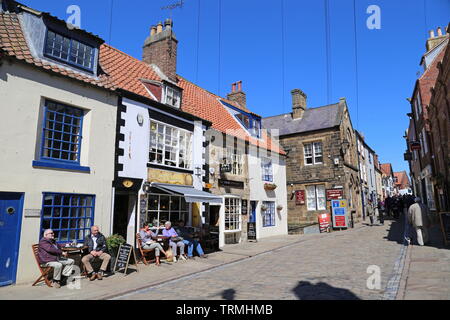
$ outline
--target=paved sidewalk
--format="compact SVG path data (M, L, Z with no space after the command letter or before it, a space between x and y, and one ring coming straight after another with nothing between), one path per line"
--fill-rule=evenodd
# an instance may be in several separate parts
M419 246L413 244L409 246L408 252L402 278L401 287L396 299L405 300L414 300L418 299L437 300L450 300L450 248L444 246L442 235L438 224L430 229L430 240L428 244L424 246Z
M59 289L49 288L43 283L34 287L29 283L4 287L0 287L0 300L33 300L37 299L42 300L76 300L107 299L125 293L177 279L239 261L257 255L277 249L318 238L339 234L342 232L336 232L329 234L316 234L300 236L296 235L282 236L267 238L257 242L247 242L240 244L226 246L222 251L216 252L209 255L207 259L196 258L194 261L182 261L172 264L162 262L161 266L157 268L154 264L147 266L138 263L138 272L132 272L125 276L121 273L117 273L109 277L105 277L102 281L96 280L91 282L85 278L81 280L81 289L69 289L66 285ZM133 269L132 265L129 269Z

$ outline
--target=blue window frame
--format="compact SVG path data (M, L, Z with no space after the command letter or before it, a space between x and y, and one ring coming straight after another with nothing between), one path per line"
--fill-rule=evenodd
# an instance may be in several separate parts
M44 110L44 118L41 147L41 160L56 161L75 164L80 164L80 155L82 136L82 128L84 111L80 109L64 105L59 103L46 100Z
M275 202L265 201L264 200L263 204L266 208L265 212L264 210L263 213L263 227L268 227L275 226Z
M83 241L85 236L88 235L93 224L94 219L95 195L68 194L62 193L43 193L43 199L41 215L40 237L42 237L45 229L53 229L56 241L64 243L75 241L79 242Z
M262 180L268 182L273 182L273 171L272 160L269 158L261 158L261 164L262 176Z
M232 105L221 100L220 101L222 104L238 113L239 114L235 114L236 119L247 129L252 136L259 138L261 137L261 119L258 117L252 114L243 111L237 108Z
M51 30L47 30L46 38L45 40L44 55L49 57L69 64L88 71L93 72L95 51L94 47L88 45L74 39L66 37Z

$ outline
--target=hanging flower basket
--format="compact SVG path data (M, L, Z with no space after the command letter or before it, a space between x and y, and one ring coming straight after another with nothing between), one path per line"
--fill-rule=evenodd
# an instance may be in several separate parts
M272 183L267 183L264 185L264 189L267 190L275 190L277 187L277 185Z
M282 205L278 205L277 208L278 211L280 211L284 208L283 207Z
M268 208L266 205L261 205L261 211L265 212Z

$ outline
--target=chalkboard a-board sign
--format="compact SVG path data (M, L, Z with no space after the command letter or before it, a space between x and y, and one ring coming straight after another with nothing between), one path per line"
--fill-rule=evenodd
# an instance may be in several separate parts
M441 229L443 234L445 245L449 245L450 243L450 212L442 212L439 214L440 218Z
M247 239L250 240L256 241L257 240L256 235L256 222L247 222Z
M114 269L114 271L123 271L125 276L127 274L127 270L130 263L130 259L132 254L134 259L132 264L136 267L136 271L138 271L137 264L137 262L134 250L132 246L128 244L121 244L119 248L117 255L115 264Z

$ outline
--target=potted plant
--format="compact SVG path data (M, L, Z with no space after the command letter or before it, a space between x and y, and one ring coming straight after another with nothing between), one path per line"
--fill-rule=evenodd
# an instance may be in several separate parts
M261 211L265 212L268 208L267 205L263 204L261 206Z
M115 235L108 236L106 240L109 253L111 256L111 266L114 266L116 257L117 257L117 253L120 246L122 244L126 243L126 241L122 236L118 234L113 234Z
M265 183L264 185L264 189L267 190L275 190L277 187L277 185L273 183Z
M277 208L278 211L280 211L284 208L283 207L282 205L278 205Z

